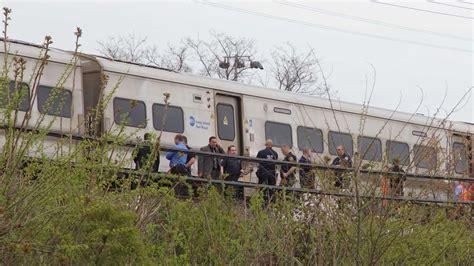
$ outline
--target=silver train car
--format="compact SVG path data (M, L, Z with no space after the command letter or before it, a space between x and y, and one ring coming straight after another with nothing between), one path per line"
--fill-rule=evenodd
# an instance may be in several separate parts
M474 177L473 164L474 124L452 121L380 108L370 107L365 112L362 105L287 92L228 81L197 76L126 62L115 61L93 55L79 54L77 64L63 85L66 90L62 98L66 103L58 113L45 115L46 122L52 121L51 132L82 135L94 129L98 133L117 130L124 116L129 117L124 128L126 134L140 136L148 132L159 132L163 130L162 145L172 145L175 134L183 134L188 137L190 146L194 149L207 145L209 136L216 136L223 147L235 144L241 155L254 157L264 146L265 139L273 139L276 151L281 154L279 147L284 144L290 145L298 158L303 148L311 146L315 163L326 163L336 156L336 146L343 144L351 156L359 158L362 164L369 164L376 169L381 169L395 158L401 158L405 165L404 169L410 173L429 174L433 173L461 177ZM44 111L41 107L73 58L73 52L51 48L49 57L31 112L33 122ZM26 59L25 78L31 75L41 49L39 46L19 41L9 41L9 61L15 55ZM103 95L111 95L111 100L105 108L98 128L90 129L87 120ZM409 179L407 189L415 192L421 189L427 181L422 179ZM164 98L165 92L170 94L170 103L163 124ZM433 198L447 198L449 191L433 194ZM160 171L168 170L167 161L162 157ZM245 177L246 181L256 182L255 172ZM0 63L4 60L5 52L2 44L0 50ZM108 78L107 85L101 89L104 75ZM134 167L132 158L128 158L130 168Z

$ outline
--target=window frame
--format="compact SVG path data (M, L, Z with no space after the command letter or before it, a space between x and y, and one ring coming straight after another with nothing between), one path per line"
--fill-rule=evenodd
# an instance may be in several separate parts
M43 107L44 103L40 105L39 98L39 92L41 88L49 88L51 93L51 91L56 87L45 85L38 85L37 90L36 100L37 104L36 105L39 113L51 116L60 117L65 118L72 119L74 115L73 110L73 108L70 109L70 116L64 116L60 114L59 115L53 114L47 113L49 112L44 112L41 110ZM65 87L63 91L68 93L70 96L71 102L71 106L74 104L72 91L71 91L67 89ZM48 96L47 101L49 98ZM48 95L49 97L49 92Z
M141 129L147 128L148 122L147 111L146 107L146 103L143 101L134 99L119 97L114 97L112 105L114 121L115 124L119 125L122 123L117 123L116 119L115 118L115 101L118 100L129 100L127 101L135 100L139 103L143 103L144 107L145 118L145 122L144 126L133 126L125 124L123 125L127 127L139 128L143 128Z
M270 123L286 126L288 126L290 130L290 139L291 143L285 143L287 144L291 147L289 148L293 148L293 137L292 133L293 133L291 124L284 123L272 121L266 120L268 121L265 121L264 129L265 131L265 139L270 139L267 134L267 124ZM278 145L274 143L272 144L276 147L282 147L282 145Z
M469 156L468 158L469 153L467 152L467 148L466 144L463 143L458 141L454 141L452 145L453 151L454 153L454 146L457 144L461 145L466 149L466 153L467 157L465 158L466 160L466 165L465 165L467 169L465 169L469 171ZM457 169L457 161L455 161L454 168L456 174L464 174L464 172L458 172Z
M216 114L217 124L216 122L217 128L217 134L219 138L219 139L227 141L234 141L236 138L236 130L237 132L236 125L236 121L235 117L236 115L235 110L233 105L226 103L218 103L216 106ZM219 112L218 110L219 106L227 106L231 107L233 116L232 118L234 122L233 125L233 139L230 139L222 138L220 134L219 125Z
M359 135L357 139L358 149L359 155L362 157L359 157L363 160L374 162L382 162L383 158L383 151L381 139L374 137ZM374 160L365 159L363 154L362 153L360 145L360 140L363 138L367 139L376 140L372 143L378 142L379 143L380 151L378 158Z
M412 160L411 155L410 146L408 143L394 140L387 140L385 144L386 146L386 150L387 160L391 163L393 163L389 161L393 161L394 158L390 158L390 151L389 146L390 148L389 142L392 143L401 144L406 145L407 148L408 160L405 164L400 161L400 164L404 166L407 166L411 164ZM402 160L401 158L399 159Z
M354 156L354 143L353 136L349 133L334 131L330 131L332 130L328 131L328 151L330 155L337 156L336 147L334 149L334 153L335 154L331 153L330 140L330 135L334 133L338 134L347 135L351 137L351 142L352 148L351 146L352 154L348 154L351 156ZM347 147L344 147L346 152L347 152Z
M21 105L24 99L20 99L20 101L18 105L14 110L17 110L23 112L27 112L30 107L31 97L30 87L29 84L23 81L22 81L18 83L22 84L20 86L20 88L25 85L27 88L27 93L28 91L27 98L27 104L26 109L20 108L22 107ZM11 88L16 82L17 81L13 80L10 79L8 83L8 90L7 93L9 94L4 96L11 96L13 91L12 92ZM8 104L7 101L7 99L5 99L5 105L0 105L0 108L5 109Z
M438 164L438 160L437 155L436 148L424 145L418 144L414 144L413 149L414 158L413 159L414 165L415 167L430 170L435 170ZM419 163L423 161L417 160L418 149L421 147L427 148L431 150L432 149L435 153L435 159L434 166L430 168L428 167L423 167L419 166Z
M162 131L164 132L168 132L181 134L184 133L185 129L184 116L184 112L183 108L179 106L169 105L168 104L168 108L175 108L180 110L181 112L182 121L181 126L182 130L181 132L169 131L162 129L157 128L155 124L155 118L154 120L155 115L154 108L156 106L165 106L165 104L155 103L153 103L152 106L152 120L153 128L158 131L164 130Z
M314 127L298 126L297 127L297 143L298 149L302 151L305 147L300 148L300 140L299 135L298 133L300 128L303 128L303 130L317 131L320 133L321 139L321 150L320 152L315 150L316 149L312 149L312 152L319 153L323 154L325 149L324 144L324 135L322 130L318 128Z

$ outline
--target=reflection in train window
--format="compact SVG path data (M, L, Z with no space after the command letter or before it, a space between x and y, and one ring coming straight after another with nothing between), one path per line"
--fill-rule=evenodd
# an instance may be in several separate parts
M455 172L459 174L465 174L468 169L468 151L466 145L462 143L456 142L454 143L453 144L453 156L455 168Z
M136 127L145 128L146 126L146 113L145 102L131 99L119 98L114 98L113 104L114 114L114 120L116 124L121 124L132 127Z
M319 129L307 127L299 126L297 129L297 135L298 147L301 151L305 148L311 148L314 152L319 153L323 153L324 148L323 147L323 135L321 130Z
M337 155L336 150L337 146L343 145L347 154L351 156L353 155L353 142L351 134L345 133L334 132L330 131L328 135L328 143L329 151L331 155Z
M10 81L9 86L1 84L2 90L0 90L0 107L6 107L8 103L12 101L16 95L18 100L14 102L17 103L16 107L21 111L27 111L29 106L30 100L29 87L27 83L21 82L15 83L15 81ZM8 93L6 88L9 87Z
M217 112L217 123L218 135L221 140L233 141L235 138L235 128L234 113L234 109L232 105L219 103L216 108Z
M276 122L267 121L265 124L265 133L266 139L270 139L273 141L273 145L277 147L281 147L282 145L286 144L292 147L292 130L290 125Z
M407 143L395 141L387 141L386 144L386 148L387 152L388 160L389 163L393 163L393 159L397 159L400 161L400 165L408 165L410 162L410 155L409 146Z
M414 162L416 167L428 169L435 169L437 161L437 156L435 148L423 145L414 145Z
M382 161L382 147L380 139L376 138L362 136L358 136L358 147L359 153L361 157L363 160L376 161Z
M64 117L71 118L72 104L72 95L71 91L64 89L40 85L38 88L37 101L39 111L46 114L51 115Z
M183 111L181 107L173 106L168 106L165 113L165 105L161 104L153 104L152 108L153 116L153 125L156 130L161 130L163 124L163 131L169 132L180 133L184 133L184 118ZM165 121L162 120L165 118Z

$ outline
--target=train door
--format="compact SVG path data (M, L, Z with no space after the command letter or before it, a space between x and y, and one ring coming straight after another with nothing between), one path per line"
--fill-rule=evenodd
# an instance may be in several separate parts
M98 106L101 90L102 68L98 62L94 58L87 56L81 56L82 73L83 86L84 122L84 127L82 133L88 136L99 136L102 130L102 120L98 121L94 121L96 115L94 110L97 110L97 104ZM98 117L102 117L100 114Z
M239 97L217 94L215 100L216 120L216 127L217 137L221 145L226 152L228 146L233 145L237 147L239 155L242 155L243 150L242 139L241 132L242 134L242 123L241 116L240 99Z

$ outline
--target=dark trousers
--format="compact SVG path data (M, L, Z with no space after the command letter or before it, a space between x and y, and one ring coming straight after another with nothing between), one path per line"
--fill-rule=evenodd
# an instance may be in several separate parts
M274 172L269 172L261 173L261 172L257 174L259 184L271 185L275 186L276 184L276 173ZM263 195L266 202L268 202L273 199L274 192L273 189L271 189L265 188L264 193L264 195Z
M241 186L232 186L234 189L235 193L235 197L238 199L243 200L244 194L244 188ZM236 174L229 174L229 175L225 177L225 181L238 182L240 177L240 173ZM228 185L227 187L229 187Z
M272 185L276 185L276 173L260 173L256 176L258 177L258 182L259 184Z
M188 173L188 172L185 166L180 164L174 166L170 169L170 173L176 175L187 175Z
M213 180L219 180L220 178L220 170L217 168L213 168L211 171L210 175Z
M301 188L314 189L315 183L315 177L311 174L300 174L300 182Z

